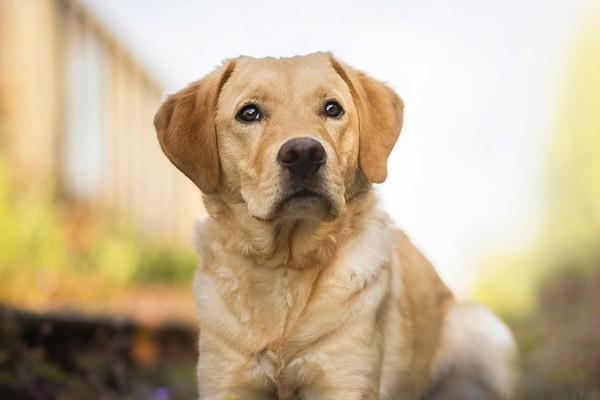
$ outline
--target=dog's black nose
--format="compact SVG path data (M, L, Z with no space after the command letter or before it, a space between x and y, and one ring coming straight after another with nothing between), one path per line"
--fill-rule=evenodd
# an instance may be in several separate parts
M280 149L277 156L277 160L281 166L287 168L292 174L299 175L304 177L316 173L319 169L326 161L326 152L320 142L314 139L306 137L291 139L284 143Z

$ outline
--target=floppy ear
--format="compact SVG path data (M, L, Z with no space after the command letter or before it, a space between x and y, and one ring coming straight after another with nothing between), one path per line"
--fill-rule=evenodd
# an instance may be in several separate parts
M330 54L330 60L333 67L344 80L349 87L358 113L359 123L359 164L362 171L370 182L381 183L387 178L387 159L401 131L403 119L403 102L393 90L383 83L365 74L339 62Z
M216 191L220 177L220 169L215 124L216 109L219 95L223 86L233 71L235 61L228 61L226 64L210 74L167 98L158 111L154 118L154 124L162 150L174 165L198 186L203 193L212 193Z

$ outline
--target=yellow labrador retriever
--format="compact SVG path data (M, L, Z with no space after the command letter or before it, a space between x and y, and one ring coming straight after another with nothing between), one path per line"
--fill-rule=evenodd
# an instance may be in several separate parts
M238 58L230 60L214 72L167 98L154 119L161 147L171 161L201 189L209 217L198 229L197 244L202 261L195 280L200 324L198 375L199 399L221 400L306 399L497 399L509 397L515 382L515 351L511 333L493 314L478 306L458 303L430 264L402 232L396 230L379 206L370 186L386 180L386 161L402 128L403 102L388 86L348 66L326 52L290 58Z

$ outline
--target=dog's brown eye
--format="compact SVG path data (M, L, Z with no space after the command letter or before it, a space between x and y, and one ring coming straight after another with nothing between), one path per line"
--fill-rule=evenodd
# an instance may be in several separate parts
M241 108L236 115L236 119L240 120L240 121L249 123L261 120L261 113L258 107L252 103Z
M325 104L324 109L324 114L329 117L337 118L341 116L342 115L344 111L342 107L338 102L334 101L329 101Z

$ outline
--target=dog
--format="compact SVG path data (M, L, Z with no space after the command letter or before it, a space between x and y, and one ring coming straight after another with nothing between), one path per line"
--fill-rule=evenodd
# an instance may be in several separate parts
M197 246L201 262L194 282L199 312L199 357L197 368L199 399L212 400L429 399L502 399L511 397L517 377L515 344L508 327L482 306L458 302L439 277L430 263L379 207L371 186L385 181L387 173L386 161L402 129L403 101L389 86L343 63L328 52L288 58L255 58L243 56L226 61L216 70L166 99L153 119L162 150L173 164L200 188L209 218L197 227Z

